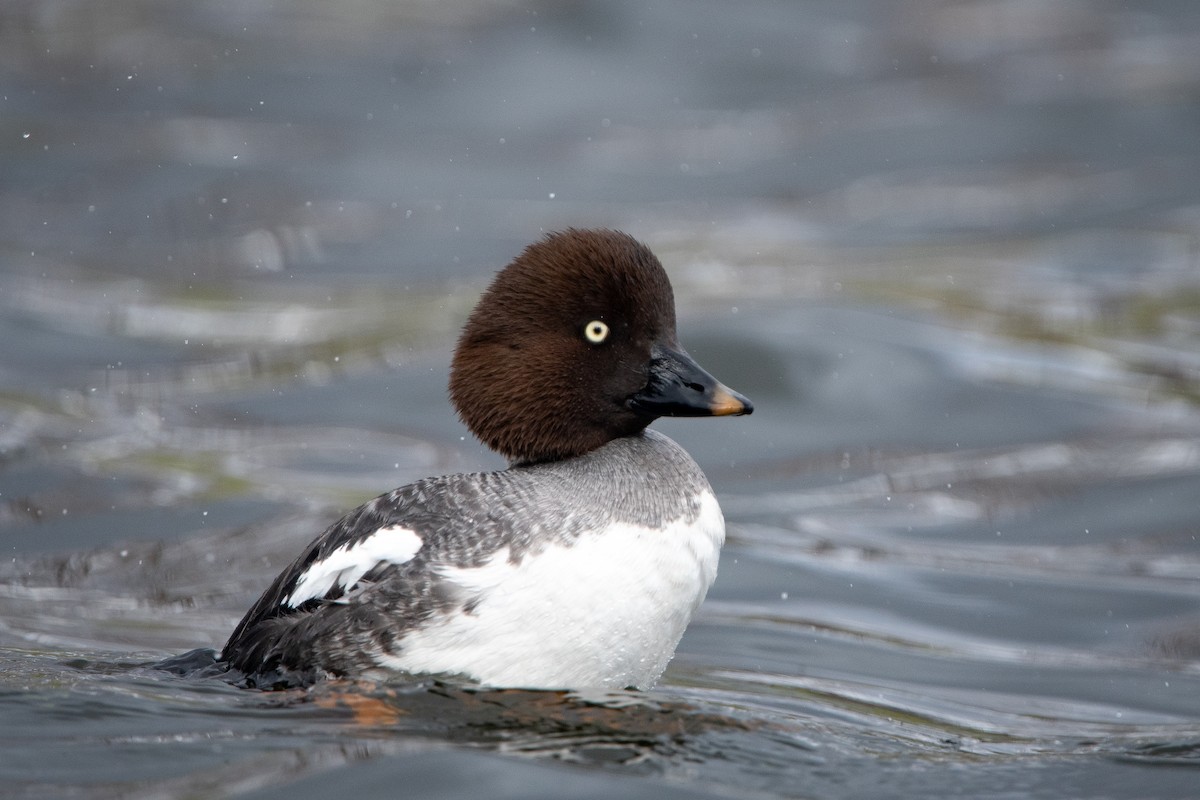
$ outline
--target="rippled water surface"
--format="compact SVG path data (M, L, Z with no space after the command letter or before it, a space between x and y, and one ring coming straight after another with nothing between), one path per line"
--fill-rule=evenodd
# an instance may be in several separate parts
M11 1L0 7L0 736L0 794L21 797L972 797L1196 797L1200 776L1200 5L1186 2L617 3ZM351 505L426 474L501 466L454 420L444 389L453 336L491 273L542 232L570 225L619 226L652 244L675 281L682 340L699 361L757 403L752 418L660 422L710 474L730 526L719 578L660 687L649 693L488 692L453 683L325 684L305 693L248 693L212 679L174 677L147 665L195 647L219 647L246 607L303 543Z

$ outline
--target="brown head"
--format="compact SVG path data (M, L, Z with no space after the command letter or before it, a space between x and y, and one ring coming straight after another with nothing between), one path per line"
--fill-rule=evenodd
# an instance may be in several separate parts
M618 437L638 433L658 416L706 416L751 413L751 402L717 382L683 351L676 338L673 292L664 269L648 247L618 231L569 229L531 245L496 277L469 318L459 340L451 371L450 395L462 420L484 443L516 463L556 460L584 454Z

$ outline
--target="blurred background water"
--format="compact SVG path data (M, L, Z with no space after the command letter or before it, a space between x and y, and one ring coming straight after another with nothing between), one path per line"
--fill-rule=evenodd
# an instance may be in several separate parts
M1200 4L1185 2L974 0L693 2L8 0L0 8L0 730L0 794L24 797L326 796L519 797L1196 797L1200 775ZM731 530L718 581L658 690L601 696L491 691L432 682L272 696L163 675L143 665L194 646L218 647L249 603L301 545L347 507L425 474L501 466L454 419L443 388L455 332L491 274L542 232L569 226L619 226L651 244L675 281L682 342L717 375L756 400L753 418L659 423L699 459L720 495Z

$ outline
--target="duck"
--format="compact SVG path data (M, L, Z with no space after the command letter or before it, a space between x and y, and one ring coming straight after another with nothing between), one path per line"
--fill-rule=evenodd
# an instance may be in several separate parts
M666 271L647 245L619 230L570 228L531 244L495 276L464 325L450 365L449 397L463 423L481 442L508 460L506 469L426 478L381 495L344 515L313 540L245 613L219 654L220 661L248 687L271 689L308 685L326 678L386 679L395 676L454 676L486 687L559 690L650 688L661 678L690 620L715 579L726 527L716 496L700 467L680 445L647 426L659 417L745 416L753 411L752 401L718 381L687 354L677 339L674 293Z

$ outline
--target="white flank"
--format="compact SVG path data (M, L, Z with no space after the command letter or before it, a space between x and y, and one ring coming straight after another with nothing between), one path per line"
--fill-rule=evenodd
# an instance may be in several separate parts
M380 666L416 673L454 672L469 675L487 685L502 687L561 688L651 686L665 669L688 622L716 576L719 550L724 540L724 521L715 497L708 491L699 498L701 513L695 521L675 520L658 529L620 523L582 535L570 545L554 543L513 563L506 547L478 568L438 567L439 574L461 587L474 602L470 611L451 614L407 635L397 653L379 656Z
M291 594L282 601L282 605L294 608L311 599L324 597L335 585L348 590L374 567L382 563L403 564L412 559L422 545L422 539L413 531L397 524L380 529L354 544L339 547L324 558L311 564L301 576Z

